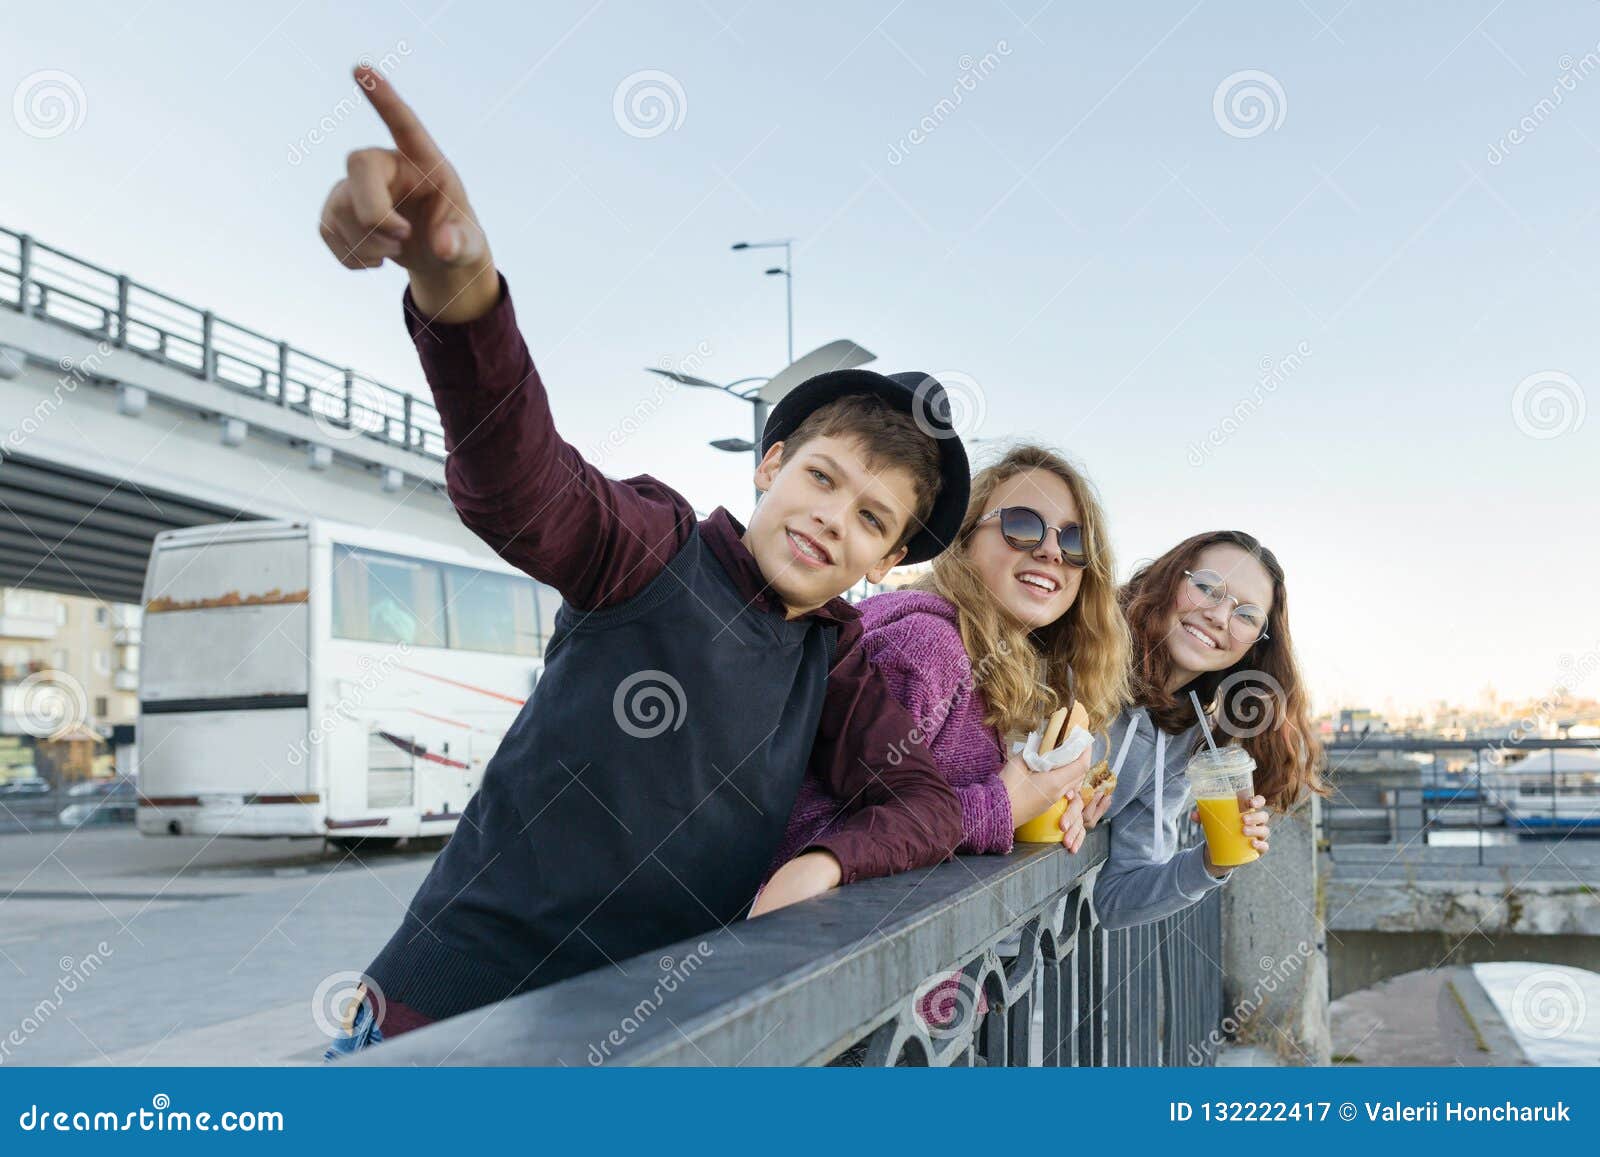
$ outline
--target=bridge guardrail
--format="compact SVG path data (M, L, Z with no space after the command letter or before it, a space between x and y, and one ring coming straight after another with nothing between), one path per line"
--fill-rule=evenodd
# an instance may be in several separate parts
M1323 847L1336 859L1340 848L1364 845L1391 845L1476 850L1476 864L1487 865L1486 849L1530 839L1600 833L1600 762L1594 768L1557 766L1560 751L1600 749L1596 741L1530 739L1518 746L1481 740L1472 741L1385 737L1382 748L1365 741L1327 748L1327 775L1334 791L1322 814ZM1349 766L1358 758L1380 762L1388 754L1401 757L1392 765L1360 770ZM1426 763L1410 758L1426 754Z
M1095 880L1107 853L1107 831L1101 828L1077 855L1038 845L1020 845L1010 856L974 856L927 870L849 885L816 900L653 952L412 1032L351 1058L359 1064L553 1065L1187 1065L1212 1063L1222 1020L1221 892L1164 921L1128 930L1105 930L1092 911ZM947 1002L954 1019L940 1028L920 1014L929 988L959 972L962 979Z
M445 456L442 428L432 403L272 338L40 242L28 235L0 227L0 303L24 314L69 328L231 390L312 416L325 423L441 461Z

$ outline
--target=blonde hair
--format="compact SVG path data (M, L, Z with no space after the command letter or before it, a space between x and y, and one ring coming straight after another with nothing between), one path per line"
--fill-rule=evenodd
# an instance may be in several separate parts
M954 543L912 587L942 596L956 607L960 633L972 665L973 680L987 701L986 724L1006 733L1026 733L1037 725L1042 715L1065 703L1072 689L1088 714L1090 730L1103 731L1131 698L1129 676L1131 648L1127 623L1118 603L1114 561L1101 504L1090 481L1061 455L1039 444L1023 444L1010 449L998 462L978 472L972 482L970 503ZM1031 631L1001 611L1001 606L965 558L970 542L1000 483L1030 470L1048 471L1066 483L1077 507L1089 563L1073 606L1053 623Z

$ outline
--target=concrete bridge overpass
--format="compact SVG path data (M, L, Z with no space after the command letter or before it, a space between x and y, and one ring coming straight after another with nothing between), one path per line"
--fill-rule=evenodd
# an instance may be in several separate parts
M0 583L138 603L150 544L159 530L243 518L324 516L487 551L460 523L443 490L443 437L431 402L387 386L10 230L0 228Z
M1600 842L1586 836L1582 825L1547 830L1541 840L1514 832L1493 789L1497 775L1542 787L1548 761L1550 800L1555 798L1558 758L1594 751L1595 740L1513 736L1446 740L1430 736L1376 735L1341 737L1325 753L1333 797L1319 810L1319 907L1326 925L1331 994L1335 999L1403 973L1495 961L1539 961L1600 970ZM1586 783L1562 784L1579 806L1600 807L1600 795ZM1529 805L1518 786L1515 798L1519 814Z
M1331 993L1334 998L1408 971L1492 961L1543 961L1600 971L1600 845L1571 840L1550 844L1534 843L1469 847L1337 844L1321 858Z

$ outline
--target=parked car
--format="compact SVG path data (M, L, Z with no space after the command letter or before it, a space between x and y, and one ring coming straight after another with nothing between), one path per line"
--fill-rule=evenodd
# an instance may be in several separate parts
M36 796L49 794L51 790L49 782L42 777L30 776L0 783L0 797Z
M136 817L138 792L135 780L123 776L114 779L90 781L73 785L68 792L69 797L76 797L76 802L71 803L60 812L59 821L63 826L76 827L86 824L113 823L132 823Z

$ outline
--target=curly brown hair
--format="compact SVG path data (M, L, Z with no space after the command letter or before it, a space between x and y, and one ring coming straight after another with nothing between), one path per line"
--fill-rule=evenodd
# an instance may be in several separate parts
M1134 640L1133 701L1147 710L1153 723L1168 734L1180 733L1195 722L1189 692L1196 692L1220 738L1237 737L1256 763L1255 787L1275 811L1286 812L1311 793L1328 795L1319 773L1321 745L1310 720L1309 701L1293 650L1284 571L1276 556L1254 537L1242 531L1225 530L1196 534L1136 570L1121 590L1121 604ZM1215 545L1233 545L1252 555L1268 573L1273 587L1268 636L1252 645L1238 662L1221 671L1203 673L1173 692L1165 690L1174 668L1167 644L1174 602L1201 552Z

